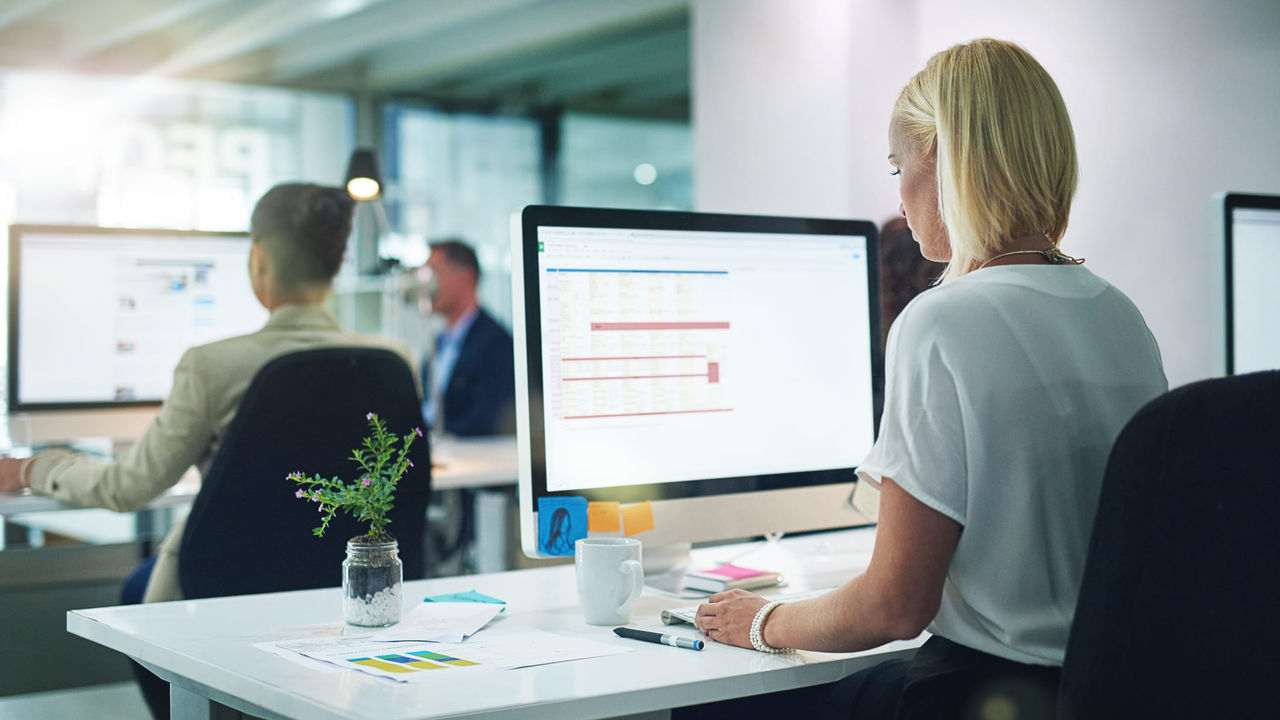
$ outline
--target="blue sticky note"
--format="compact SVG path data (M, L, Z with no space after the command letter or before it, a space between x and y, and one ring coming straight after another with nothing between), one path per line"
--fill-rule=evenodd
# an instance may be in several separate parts
M500 604L506 605L505 601L480 593L474 589L466 592L449 593L425 597L423 602L466 602L477 603Z
M551 556L573 556L575 540L587 537L588 529L588 502L585 497L571 496L567 497L543 497L538 499L538 550L543 554Z

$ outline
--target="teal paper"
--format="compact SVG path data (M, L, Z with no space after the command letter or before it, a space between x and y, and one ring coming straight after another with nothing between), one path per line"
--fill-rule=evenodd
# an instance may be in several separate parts
M501 604L506 605L505 601L480 593L473 589L469 591L456 593L449 593L425 597L423 602L463 602L480 603Z

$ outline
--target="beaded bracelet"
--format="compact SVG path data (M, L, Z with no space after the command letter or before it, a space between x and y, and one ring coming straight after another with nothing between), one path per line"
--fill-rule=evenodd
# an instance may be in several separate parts
M753 648L760 652L773 654L790 653L795 651L790 648L777 648L767 645L763 639L763 625L768 616L777 606L781 605L782 601L771 601L760 608L753 619L749 633L749 640Z

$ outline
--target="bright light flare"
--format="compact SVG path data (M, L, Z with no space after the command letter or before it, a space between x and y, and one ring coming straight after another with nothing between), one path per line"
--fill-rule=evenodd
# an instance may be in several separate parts
M658 173L656 167L649 163L641 163L635 167L633 174L634 180L639 184L645 186L650 185L656 180Z
M380 194L380 186L378 182L370 178L362 177L356 177L347 182L347 189L350 196L357 201L365 201L374 199Z

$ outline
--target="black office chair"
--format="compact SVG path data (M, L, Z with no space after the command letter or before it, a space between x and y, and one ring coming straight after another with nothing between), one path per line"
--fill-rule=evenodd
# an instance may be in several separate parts
M1272 717L1280 715L1280 545L1280 372L1266 372L1194 383L1168 393L1145 406L1122 431L1110 456L1063 668L1059 702L1060 718L1185 718Z
M340 512L321 539L311 533L321 520L315 505L294 497L299 486L285 476L294 470L350 479L358 467L348 457L370 430L365 413L375 412L385 421L389 431L401 435L423 424L412 372L400 356L386 349L343 347L302 351L277 358L263 366L250 384L188 516L180 550L179 577L186 599L339 586L346 541L368 529ZM415 466L400 480L388 529L398 540L406 580L424 578L426 509L430 492L430 450L426 436L416 439L410 456Z

